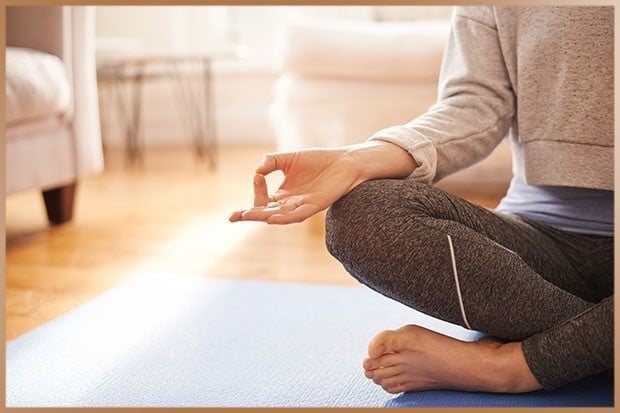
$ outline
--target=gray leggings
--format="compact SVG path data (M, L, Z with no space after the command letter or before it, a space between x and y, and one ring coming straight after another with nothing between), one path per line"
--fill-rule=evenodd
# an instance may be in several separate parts
M610 369L613 365L613 237L589 236L564 232L532 222L520 217L490 211L428 185L408 180L373 180L360 185L333 205L328 211L326 241L329 250L357 280L382 294L429 315L505 340L521 341L528 366L544 388L551 389L583 377Z

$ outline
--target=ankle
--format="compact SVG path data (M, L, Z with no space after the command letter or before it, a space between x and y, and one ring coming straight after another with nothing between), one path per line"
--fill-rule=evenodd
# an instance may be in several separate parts
M497 381L498 391L506 393L522 393L541 389L542 387L532 373L525 359L520 342L509 342L498 345L496 349L496 357L494 357L495 369Z

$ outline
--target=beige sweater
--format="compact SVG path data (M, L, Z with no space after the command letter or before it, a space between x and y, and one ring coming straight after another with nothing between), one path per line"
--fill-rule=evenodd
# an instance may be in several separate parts
M423 115L404 125L391 127L378 132L370 138L391 142L407 150L419 165L410 178L430 183L481 160L495 148L506 134L512 143L514 172L520 174L526 183L536 185L558 185L613 190L614 148L613 7L536 6L532 7L468 7L456 8L450 37L446 49L440 78L438 102Z

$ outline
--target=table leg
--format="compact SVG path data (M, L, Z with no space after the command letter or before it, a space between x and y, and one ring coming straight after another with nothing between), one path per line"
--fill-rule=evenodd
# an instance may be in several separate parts
M210 168L214 169L216 165L215 158L215 127L214 108L211 85L211 63L210 59L204 59L202 62L203 99L200 98L200 94L192 84L191 71L183 71L179 66L180 62L176 62L172 65L171 69L177 82L177 95L182 104L186 108L182 111L187 115L187 119L190 126L195 149L197 156L201 159L208 155Z
M125 130L126 150L127 162L132 165L136 162L143 160L139 140L141 121L141 102L143 79L143 69L141 65L137 71L136 75L128 78L126 82L115 81L115 93L117 100L117 108L119 120ZM121 90L122 86L126 86L126 90Z
M203 60L204 71L203 72L203 79L205 90L205 110L207 119L205 124L206 129L204 134L206 139L207 151L211 168L215 170L216 164L216 151L217 137L215 111L216 107L215 106L214 95L212 92L212 63L209 58Z

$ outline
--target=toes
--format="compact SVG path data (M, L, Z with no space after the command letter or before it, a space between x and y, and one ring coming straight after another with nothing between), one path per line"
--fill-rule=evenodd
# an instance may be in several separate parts
M387 352L389 352L394 338L395 332L390 330L388 330L380 333L373 338L369 344L368 349L368 353L371 359L375 359L379 357Z
M404 375L400 374L396 374L396 375L391 376L379 381L379 385L386 390L390 389L394 389L396 388L404 382L408 381L406 377Z
M376 379L373 379L373 382L378 385L384 390L390 393L395 394L407 391L410 382L403 374L398 374L391 377L380 380Z
M395 366L370 370L365 371L365 375L367 378L381 381L393 377L402 373L402 366L396 364ZM380 384L376 382L376 380L375 383Z
M400 383L399 385L392 387L388 388L384 388L385 391L391 394L398 394L404 392L404 390L401 390L402 385Z
M367 371L374 370L381 367L379 360L379 359L366 358L363 362L363 369Z
M363 364L364 370L374 370L384 368L391 367L402 364L404 362L402 353L389 353L381 356L377 358L368 358L364 360Z
M370 358L374 359L388 353L398 352L405 349L412 350L416 347L417 340L423 332L428 330L422 327L415 325L407 325L395 330L387 330L380 333L371 340L368 347L368 353Z
M383 387L382 388L387 392L393 394L397 394L410 391L417 390L418 390L413 382L403 382L402 383L398 383L391 385Z
M401 373L399 368L394 367L374 370L365 372L367 378L371 379L375 384L379 386L388 393L395 394L416 390L422 390L422 389L413 377L404 373Z

